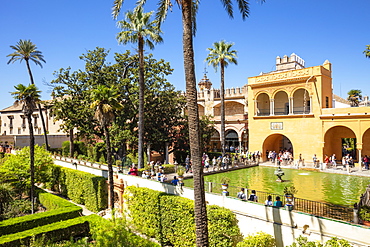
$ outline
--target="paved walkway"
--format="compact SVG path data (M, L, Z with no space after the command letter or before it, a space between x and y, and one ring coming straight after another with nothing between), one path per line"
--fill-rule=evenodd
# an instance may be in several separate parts
M360 171L359 167L349 168L349 170L348 170L341 165L339 165L336 167L331 167L326 169L314 168L313 168L312 164L310 164L306 166L300 166L298 167L292 164L290 165L281 165L281 168L299 169L306 170L312 170L320 172L333 173L347 175L363 176L370 177L370 170L367 170L363 168ZM259 164L262 166L277 167L277 165L273 163L269 162L264 162Z

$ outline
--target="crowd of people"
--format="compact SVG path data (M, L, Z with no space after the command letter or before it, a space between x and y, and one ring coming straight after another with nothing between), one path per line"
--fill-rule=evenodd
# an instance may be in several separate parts
M258 202L258 197L255 190L252 190L250 196L249 194L248 199L244 188L240 188L242 189L236 194L237 198L242 199L240 200L247 201ZM267 206L282 207L284 206L281 200L280 196L276 196L275 201L272 201L272 196L270 195L268 195L266 201L263 203Z

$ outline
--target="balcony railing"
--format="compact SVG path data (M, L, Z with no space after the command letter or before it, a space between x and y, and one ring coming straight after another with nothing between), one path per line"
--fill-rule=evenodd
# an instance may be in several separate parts
M268 109L259 109L258 113L257 111L257 116L269 116L270 114L270 110Z
M293 114L309 114L310 112L310 107L294 107L293 110Z

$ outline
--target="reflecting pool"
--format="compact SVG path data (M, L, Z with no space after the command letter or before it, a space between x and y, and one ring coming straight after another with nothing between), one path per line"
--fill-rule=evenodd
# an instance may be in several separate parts
M205 182L213 182L219 184L222 177L226 176L230 178L230 187L238 187L229 189L231 197L237 192L238 188L242 187L259 191L264 191L269 193L282 194L285 186L294 185L298 192L294 195L297 197L315 201L347 206L351 206L358 201L368 184L370 184L370 177L362 177L328 173L302 170L288 169L282 168L285 174L282 178L285 182L281 183L276 181L277 178L274 172L276 168L259 166L238 170L230 171L223 173L204 176ZM193 187L192 180L185 180L185 186ZM207 183L206 188L207 191Z

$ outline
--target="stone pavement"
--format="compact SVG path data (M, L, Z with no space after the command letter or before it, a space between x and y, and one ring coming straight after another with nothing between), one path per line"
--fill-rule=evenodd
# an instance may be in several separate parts
M321 168L314 168L312 164L309 164L304 166L300 165L298 168L295 164L291 164L289 165L281 165L281 168L300 169L305 170L314 170L320 172L333 173L347 175L363 176L370 177L370 170L366 170L363 166L361 170L360 170L358 166L357 166L353 168L349 168L347 171L347 168L342 166L343 165L339 165L336 167L330 167L326 169L324 169L322 163L320 167ZM268 161L269 162L263 162L259 164L262 166L277 167L277 165L273 163Z

